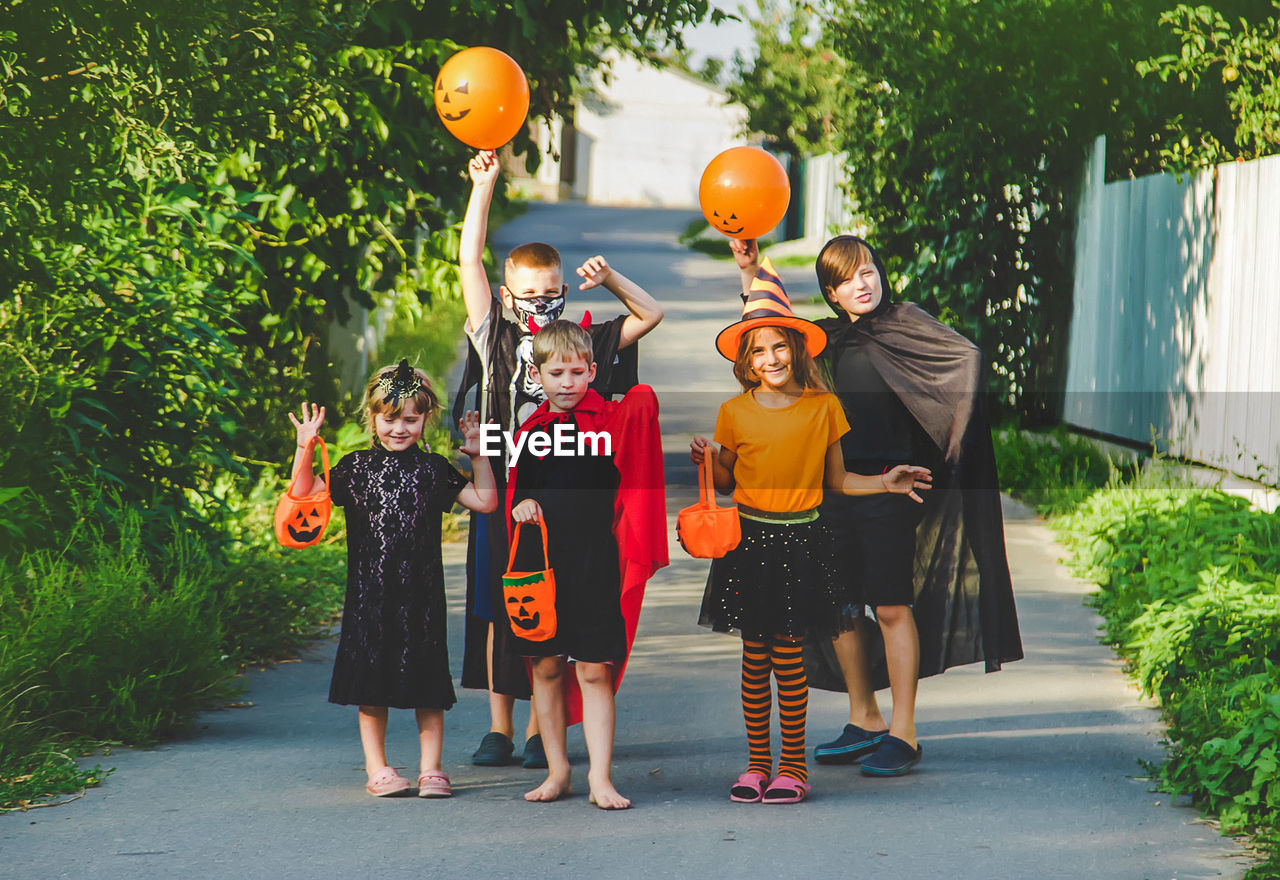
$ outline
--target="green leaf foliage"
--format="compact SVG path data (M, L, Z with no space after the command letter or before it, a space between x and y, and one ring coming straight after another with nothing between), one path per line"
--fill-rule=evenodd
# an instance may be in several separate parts
M1006 430L995 437L1002 486L1050 515L1075 573L1099 586L1088 600L1101 616L1103 639L1113 646L1143 694L1157 698L1166 724L1167 760L1150 770L1163 791L1187 797L1220 822L1224 833L1249 832L1266 857L1248 876L1273 877L1280 860L1280 767L1276 746L1280 733L1280 515L1253 510L1247 501L1217 488L1191 485L1160 456L1105 473L1105 459L1083 438L1058 430L1048 435Z
M252 0L16 1L0 9L0 339L0 389L0 486L27 487L44 514L57 521L66 474L92 471L146 510L185 511L224 468L243 472L286 456L291 438L281 414L305 398L327 404L335 421L353 415L337 384L330 330L338 323L361 320L355 309L403 299L425 312L433 301L457 297L457 227L468 191L463 173L470 149L451 138L433 107L433 80L442 62L463 46L483 43L505 50L523 66L532 86L531 115L567 110L577 78L610 46L671 40L679 27L708 13L706 0L615 0L587 5L559 0L494 4L468 0L441 5L418 0L256 2ZM513 147L529 148L527 133Z
M1231 121L1212 95L1195 93L1138 73L1135 60L1177 52L1175 36L1159 24L1169 0L931 0L892 4L853 0L790 5L807 23L790 25L790 33L816 35L782 40L791 53L765 52L742 84L756 131L782 137L786 117L822 118L827 110L807 111L805 95L794 88L805 52L830 47L842 62L829 144L845 156L846 192L867 233L883 254L900 297L918 303L979 344L991 364L996 397L1025 421L1055 420L1059 405L1071 305L1074 211L1085 152L1099 135L1107 135L1108 173L1112 178L1158 171L1166 122L1180 115L1200 120L1207 131L1228 132ZM1272 0L1234 0L1217 5L1228 16L1270 8Z
M1179 39L1179 51L1138 62L1138 72L1181 84L1184 95L1206 95L1226 109L1235 128L1226 132L1214 129L1201 118L1179 114L1167 127L1161 153L1168 167L1180 172L1233 160L1245 160L1280 153L1280 15L1280 2L1272 1L1268 16L1261 9L1251 10L1251 19L1233 17L1228 9L1181 4L1161 16L1161 22Z
M1078 572L1100 586L1091 601L1104 619L1104 632L1143 691L1158 698L1168 726L1169 759L1156 770L1162 787L1173 794L1185 794L1221 821L1224 831L1252 831L1266 840L1280 840L1280 771L1275 754L1280 728L1280 548L1280 514L1258 512L1244 500L1213 488L1197 487L1146 474L1134 483L1100 490L1056 523Z
M365 444L352 400L340 389L336 333L363 337L364 309L377 306L402 318L396 351L440 375L449 365L412 348L454 351L429 325L432 309L457 298L458 225L470 190L464 170L472 151L447 134L433 108L434 79L443 62L462 47L483 44L504 50L519 62L531 82L531 116L567 111L578 80L614 45L630 51L676 39L679 28L709 14L707 0L509 0L353 0L13 0L0 4L0 645L11 648L0 667L0 806L25 803L97 777L69 772L58 748L68 737L149 742L178 730L233 691L239 663L284 657L329 624L341 602L343 533L339 515L322 546L292 554L272 545L269 515L294 444L286 413L306 399L326 405L341 448ZM436 426L429 441L446 450L448 434ZM532 145L524 132L511 145L519 153ZM462 321L453 310L443 317L455 333Z

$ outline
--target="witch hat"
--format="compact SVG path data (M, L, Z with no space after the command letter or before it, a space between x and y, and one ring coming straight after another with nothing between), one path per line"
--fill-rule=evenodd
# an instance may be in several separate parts
M726 359L736 360L742 335L758 327L771 326L789 327L804 335L806 351L815 358L826 347L827 337L825 331L813 322L794 315L789 298L769 258L764 257L751 284L743 308L741 319L720 332L716 340L716 348Z

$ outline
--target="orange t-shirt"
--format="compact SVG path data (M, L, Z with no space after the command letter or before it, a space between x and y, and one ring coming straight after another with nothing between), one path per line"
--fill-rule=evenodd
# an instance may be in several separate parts
M814 509L822 502L825 459L828 447L850 429L839 400L832 394L824 391L809 391L785 408L773 409L757 402L752 392L746 392L723 403L719 410L714 436L716 442L736 453L734 501L759 510L782 513Z

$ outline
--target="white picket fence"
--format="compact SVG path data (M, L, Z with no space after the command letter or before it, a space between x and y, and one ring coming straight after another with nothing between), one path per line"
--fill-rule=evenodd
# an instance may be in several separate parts
M1073 316L1071 324L1064 420L1079 427L1142 443L1153 441L1170 453L1273 484L1280 478L1280 237L1280 156L1224 165L1180 182L1171 174L1103 183L1105 141L1099 139L1087 164L1077 227Z

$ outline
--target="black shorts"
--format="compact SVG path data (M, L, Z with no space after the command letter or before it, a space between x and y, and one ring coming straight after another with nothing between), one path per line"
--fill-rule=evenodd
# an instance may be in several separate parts
M828 494L821 508L822 516L834 538L837 575L848 603L870 607L913 604L916 537L916 529L922 517L923 506L905 495L887 494L854 497Z

